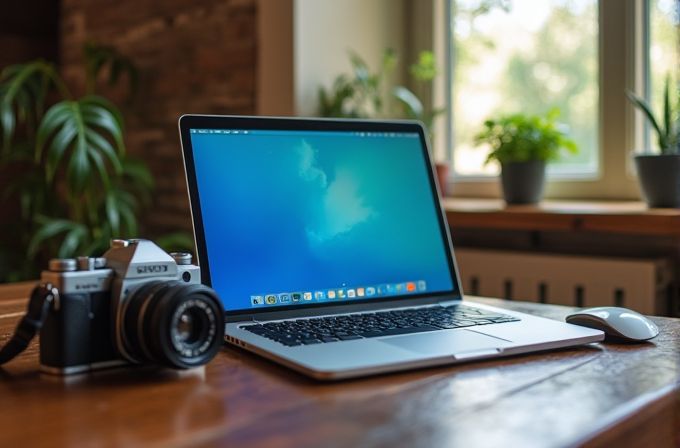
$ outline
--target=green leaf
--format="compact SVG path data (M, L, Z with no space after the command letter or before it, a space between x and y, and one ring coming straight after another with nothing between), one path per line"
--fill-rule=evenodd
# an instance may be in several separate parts
M10 144L14 131L16 120L10 97L4 96L0 102L0 125L2 129L3 137L3 155L9 151Z
M77 129L72 123L68 122L69 123L64 123L63 127L59 130L52 141L48 152L48 156L45 164L47 181L51 183L58 168L63 155L70 146L77 133Z
M106 213L111 230L113 235L118 235L120 231L120 212L116 198L115 193L109 193L106 198L105 205L106 209Z
M127 158L122 161L122 176L129 179L137 186L141 189L150 190L154 189L154 179L149 169L145 163L139 160Z
M51 140L48 150L46 168L50 181L53 176L64 155L70 152L70 159L67 165L67 179L68 193L71 198L77 198L88 185L94 183L93 173L97 172L101 181L108 189L109 177L101 156L103 155L117 173L123 172L120 157L124 152L122 137L122 128L119 122L122 118L116 116L114 105L98 97L86 97L76 101L65 101L57 104L48 110L38 130L36 153L38 158L42 157L42 152L47 142ZM106 137L111 137L115 142L118 150L108 141Z
M37 231L30 240L27 253L30 258L34 258L37 253L41 244L48 240L66 232L70 232L79 227L86 231L85 226L79 223L65 219L52 218L42 216L44 217L38 217L38 221L41 225Z
M430 51L421 51L419 54L419 58L417 63L412 65L410 69L412 75L421 82L431 82L438 74L434 53Z
M44 103L48 90L54 85L59 87L63 95L69 96L70 94L57 74L54 65L39 60L31 63L12 66L5 69L0 76L0 128L3 135L3 152L6 152L15 131L17 123L27 122L27 132L30 136L35 131L34 127L42 112Z
M383 53L382 60L382 64L381 68L380 75L385 75L395 68L398 58L398 53L394 49L388 48Z
M114 139L117 145L120 156L124 156L124 146L123 139L124 125L122 115L111 103L100 97L86 97L78 101L82 109L84 122L89 126L99 127L108 132Z
M80 134L76 141L76 145L72 152L68 166L66 176L67 185L72 197L76 198L84 191L86 186L90 183L91 179L92 168L88 159L88 153L85 138Z
M421 119L424 112L424 108L420 100L411 91L404 87L396 87L393 91L393 93L397 99L399 99L406 107L408 114L411 118L417 119Z
M112 237L116 238L127 237L135 237L137 234L137 224L136 211L139 207L139 203L133 195L125 191L117 189L112 189L106 199L106 212L112 233ZM126 232L123 231L125 228Z
M92 148L89 148L87 153L90 160L96 167L98 171L105 191L107 192L111 190L111 184L109 175L101 154Z
M47 112L43 118L38 129L36 141L36 162L39 162L42 158L42 152L46 144L50 137L59 127L64 125L71 118L72 108L72 102L66 101L62 101L52 106ZM72 122L70 126L74 126Z
M87 137L91 144L91 148L95 149L95 148L105 155L114 168L115 172L120 175L123 170L122 164L118 154L115 151L112 144L92 129L88 128L85 131Z
M58 253L59 258L73 258L82 254L78 249L85 244L88 237L88 229L83 225L74 223L73 228L65 235L61 245L60 246Z
M665 133L667 137L666 147L663 147L660 149L665 150L669 145L670 133L672 126L672 112L670 104L670 85L671 81L670 79L670 75L668 75L665 80L664 93L664 119Z
M104 98L100 96L94 95L84 97L80 100L82 104L85 104L89 107L97 107L104 109L110 113L114 118L119 128L121 133L124 132L124 120L122 115L118 108L110 102Z
M137 220L135 212L132 206L128 202L122 201L118 201L118 209L123 222L124 222L127 229L128 234L121 234L122 237L133 237L137 236L138 229L137 228Z
M366 63L357 53L351 52L350 55L350 61L354 70L356 79L364 84L368 84L369 80L370 72Z
M501 163L532 160L553 161L558 160L563 149L572 152L577 150L576 143L566 138L566 134L560 130L554 120L558 115L555 111L551 111L544 117L519 114L506 115L492 120L486 120L482 131L475 136L475 144L488 143L492 149L484 163L497 160Z
M666 148L668 139L666 134L660 127L652 110L650 105L643 99L631 91L629 90L625 90L625 93L629 100L637 107L642 110L646 117L650 123L654 128L657 134L659 144L662 150Z
M21 215L23 219L30 219L32 212L40 207L40 205L51 198L44 197L49 191L45 183L45 179L39 172L31 171L22 176L9 185L3 193L3 197L6 199L14 194L18 194L21 207Z
M187 252L194 253L195 251L193 235L185 232L175 232L160 236L153 241L166 252Z
M108 81L109 85L113 85L117 84L122 74L127 73L129 82L129 94L128 101L130 101L136 92L138 75L136 67L130 59L120 54L114 47L102 45L93 40L87 40L84 45L83 50L87 71L87 78L86 83L88 87L88 94L94 93L94 84L99 74L105 67L109 67Z

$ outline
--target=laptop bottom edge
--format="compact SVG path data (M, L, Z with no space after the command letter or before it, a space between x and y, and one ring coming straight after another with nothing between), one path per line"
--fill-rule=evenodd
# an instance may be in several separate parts
M518 355L570 347L597 342L603 340L604 334L595 334L574 339L553 341L517 346L500 347L476 350L465 350L445 355L426 357L418 356L411 360L403 360L390 363L368 364L344 368L326 369L322 367L303 363L251 344L229 335L225 335L225 340L237 346L317 380L324 381L333 381L356 378L423 368L438 367L484 360L501 357L505 358ZM351 345L354 341L348 341L343 344ZM471 331L469 330L453 330L457 331Z

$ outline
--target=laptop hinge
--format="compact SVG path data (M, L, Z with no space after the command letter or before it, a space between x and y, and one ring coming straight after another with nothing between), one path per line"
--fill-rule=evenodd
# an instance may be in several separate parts
M443 307L448 307L454 305L458 305L460 304L462 300L458 299L459 300L450 300L438 302L438 306L439 305Z

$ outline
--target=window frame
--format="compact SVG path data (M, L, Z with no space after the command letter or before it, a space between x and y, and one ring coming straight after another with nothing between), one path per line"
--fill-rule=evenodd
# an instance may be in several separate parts
M600 169L596 177L567 179L548 179L544 197L556 199L587 199L640 200L640 192L634 172L633 157L636 148L647 148L644 119L633 107L622 92L626 89L645 93L648 63L646 46L647 40L646 24L648 7L648 0L600 0L598 5L599 15L599 149ZM452 89L449 82L455 60L453 53L451 20L452 0L434 0L444 5L435 6L435 12L440 11L445 23L441 34L433 37L435 51L442 61L446 61L446 87L434 92L445 97L448 117L452 117ZM449 195L459 197L483 197L498 198L502 196L497 177L477 177L456 175L452 168L448 183ZM433 143L438 153L446 152L448 161L452 160L452 151L445 150L452 147L452 120L447 119L445 137Z

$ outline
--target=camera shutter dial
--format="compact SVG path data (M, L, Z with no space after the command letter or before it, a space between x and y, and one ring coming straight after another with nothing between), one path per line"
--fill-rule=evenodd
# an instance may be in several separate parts
M49 261L48 267L50 271L57 272L62 272L77 271L77 263L75 259L53 259Z

